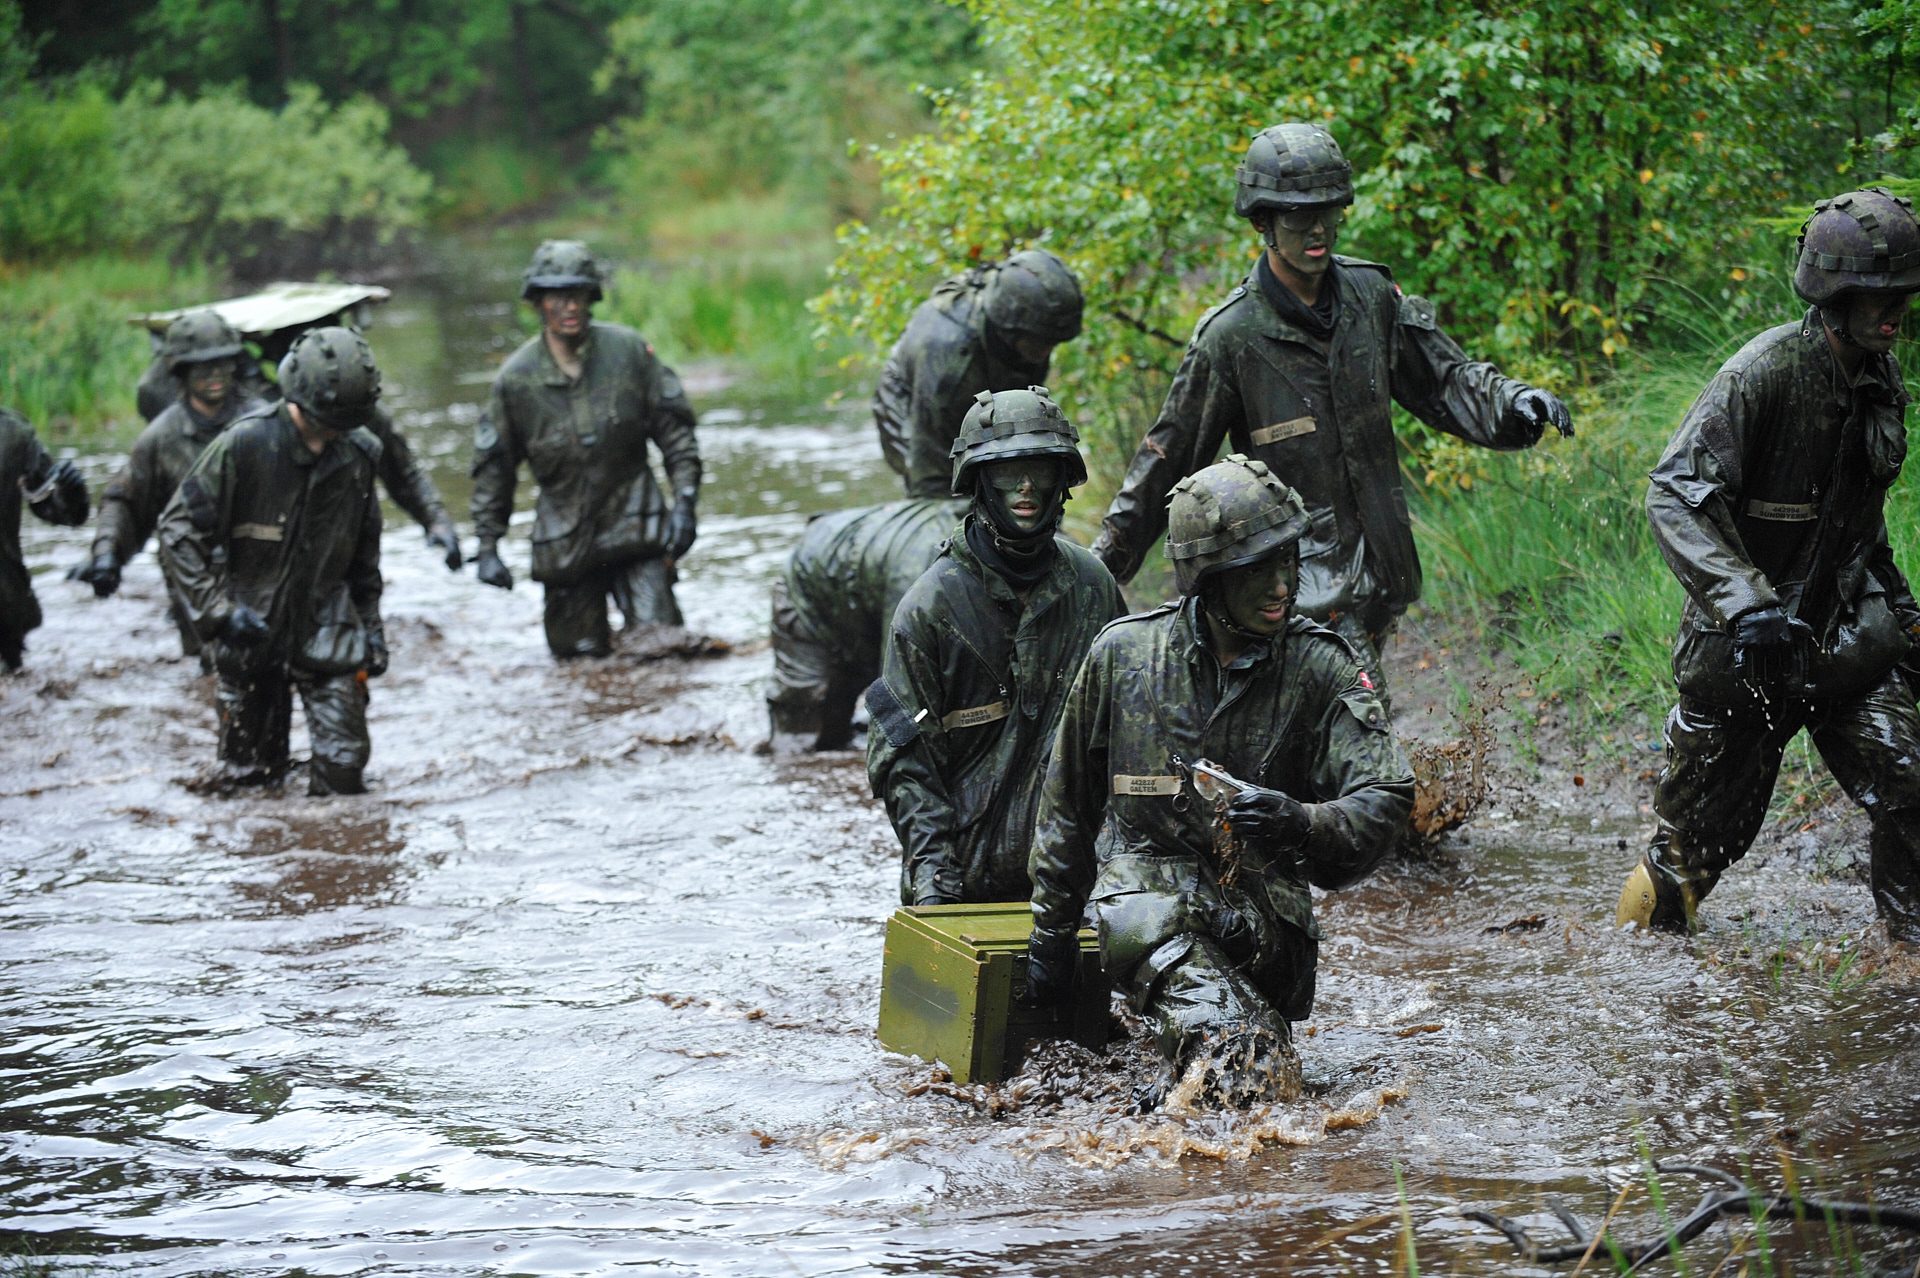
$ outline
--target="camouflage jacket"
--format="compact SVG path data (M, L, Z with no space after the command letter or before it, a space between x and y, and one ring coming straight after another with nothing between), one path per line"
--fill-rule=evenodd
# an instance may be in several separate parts
M491 546L506 532L519 464L526 461L539 488L532 538L534 580L570 585L593 569L661 554L668 508L649 464L648 444L659 450L673 491L697 490L702 475L692 413L678 378L636 332L623 326L594 322L581 352L583 370L579 380L569 378L554 360L541 335L528 340L508 359L493 382L489 414L477 426L472 513L480 546Z
M944 280L918 309L890 353L880 377L872 407L883 452L890 467L904 478L908 497L941 497L951 493L951 446L977 393L1044 385L1051 360L1028 366L1009 349L1002 352L986 331L982 278L970 272Z
M1811 625L1817 638L1802 691L1819 696L1845 694L1875 684L1908 650L1902 617L1920 620L1908 583L1892 558L1884 515L1885 496L1901 470L1907 447L1904 413L1908 397L1892 356L1872 357L1851 383L1833 354L1817 311L1810 309L1802 320L1766 330L1727 361L1688 410L1652 474L1646 503L1656 542L1688 595L1673 655L1680 691L1725 706L1741 695L1732 680L1730 622L1757 607L1779 606Z
M1303 544L1298 607L1317 620L1357 611L1368 630L1379 630L1420 596L1421 577L1391 422L1394 401L1429 426L1485 447L1517 450L1536 443L1541 430L1512 411L1522 384L1500 375L1490 364L1470 361L1437 324L1432 303L1400 293L1385 266L1337 256L1339 304L1331 337L1318 339L1280 317L1252 274L1198 324L1157 421L1141 442L1093 548L1125 583L1165 529L1167 493L1179 479L1213 462L1225 439L1233 451L1260 459L1301 494L1314 520Z
M777 629L818 643L835 645L847 654L848 662L878 669L887 628L900 599L929 566L969 504L962 498L904 500L832 512L811 519L786 566L786 606L794 611Z
M369 642L385 642L379 606L383 586L379 564L380 510L374 487L379 442L364 430L333 440L317 457L307 449L282 403L239 418L204 450L160 515L158 556L185 618L225 672L289 666L320 673L344 673L365 665ZM216 641L234 606L245 603L269 623L269 639L254 649L230 649Z
M1097 632L1125 609L1112 576L1088 551L1060 536L1052 567L1022 601L1004 579L982 565L962 535L956 534L899 603L888 636L882 677L869 692L869 781L888 812L903 848L901 895L905 905L1016 900L1028 897L1027 858L1041 778L1068 688Z
M1096 640L1069 694L1042 791L1031 849L1032 904L1036 928L1060 934L1076 927L1091 900L1108 972L1125 982L1139 962L1192 926L1190 913L1225 901L1245 914L1269 947L1280 923L1317 938L1308 883L1332 889L1363 878L1398 843L1412 807L1412 770L1390 730L1388 716L1345 639L1297 616L1275 640L1252 647L1223 670L1205 641L1195 598L1114 621ZM1187 763L1207 758L1242 780L1283 791L1306 805L1312 827L1297 864L1284 865L1244 849L1233 886L1222 889L1210 815L1176 768L1175 758Z
M218 419L204 418L192 410L184 397L178 398L153 419L136 440L124 467L109 480L102 493L97 533L91 550L94 557L111 553L116 563L124 565L139 553L156 525L162 510L205 447L234 419L263 407L261 403L241 394L229 401L230 411Z
M54 461L24 417L0 407L0 639L10 635L14 641L40 625L43 618L24 563L20 534L23 507L30 507L38 518L53 524L73 526L84 522L88 514L88 497L84 483L60 484L52 481Z

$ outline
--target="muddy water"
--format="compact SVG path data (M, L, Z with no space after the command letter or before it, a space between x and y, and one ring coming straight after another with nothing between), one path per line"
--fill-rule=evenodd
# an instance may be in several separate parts
M214 752L207 683L175 653L150 555L104 603L58 578L86 537L34 525L27 544L49 623L35 635L28 673L0 686L0 1233L69 1271L193 1274L1177 1274L1406 1272L1409 1238L1426 1273L1538 1273L1458 1209L1483 1204L1551 1230L1549 1195L1596 1221L1617 1201L1630 1233L1651 1228L1642 1152L1745 1170L1771 1189L1789 1167L1809 1193L1920 1204L1920 976L1875 939L1853 841L1801 836L1757 855L1712 900L1713 929L1696 943L1615 935L1604 926L1644 818L1551 782L1513 788L1433 865L1401 865L1325 902L1320 1000L1301 1037L1311 1094L1274 1113L1133 1119L1118 1112L1149 1059L1137 1040L1095 1059L1064 1048L1003 1089L944 1088L925 1063L884 1053L873 1038L881 935L897 882L891 837L853 753L791 762L759 757L767 584L808 512L891 495L868 431L852 414L780 405L692 368L711 480L680 595L691 626L736 645L727 658L553 665L540 641L537 591L494 592L443 570L396 515L384 541L394 671L375 685L370 796L204 799L183 786ZM373 334L408 428L463 511L465 434L508 317L487 277L397 297ZM1884 1234L1776 1227L1750 1272L1912 1272L1914 1244ZM1694 1244L1698 1273L1756 1239L1750 1228ZM1699 1188L1669 1175L1664 1190L1685 1211ZM96 484L115 459L86 459Z

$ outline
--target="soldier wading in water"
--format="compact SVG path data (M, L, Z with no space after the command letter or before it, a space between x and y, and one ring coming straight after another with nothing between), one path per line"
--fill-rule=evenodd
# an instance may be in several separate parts
M1390 419L1395 401L1432 428L1484 447L1519 450L1535 443L1549 424L1571 435L1569 411L1553 394L1504 376L1488 363L1471 361L1438 326L1431 302L1401 294L1386 266L1333 253L1352 192L1352 170L1332 137L1317 125L1284 122L1257 135L1238 171L1234 212L1250 220L1265 245L1251 274L1198 323L1158 419L1139 446L1093 548L1123 584L1131 580L1166 521L1163 496L1177 480L1211 462L1225 439L1233 451L1262 460L1301 494L1312 522L1301 538L1297 611L1336 630L1356 645L1382 691L1380 652L1400 616L1420 594L1421 577Z
M1029 951L1029 995L1042 1002L1064 998L1077 954L1075 934L1090 900L1105 970L1153 1028L1174 1078L1199 1068L1202 1095L1231 1105L1288 1095L1299 1083L1288 1023L1308 1016L1314 995L1318 937L1308 884L1334 889L1360 880L1398 843L1412 806L1413 780L1377 693L1348 641L1293 612L1301 542L1311 520L1300 498L1261 463L1236 454L1178 483L1169 504L1168 550L1182 599L1112 623L1096 639L1069 694L1041 796L1030 860L1034 925ZM1214 817L1182 770L1205 759L1246 784L1224 812L1232 841L1217 846Z
M1656 833L1620 897L1617 921L1684 932L1724 871L1745 854L1761 827L1785 746L1804 727L1835 777L1871 820L1870 883L1877 910L1894 939L1920 943L1920 715L1901 666L1914 667L1920 611L1888 544L1883 504L1906 456L1906 391L1891 352L1920 280L1920 231L1908 202L1871 187L1823 201L1802 228L1793 287L1810 308L1801 319L1762 332L1725 364L1689 409L1652 474L1646 503L1656 540L1688 596L1672 656L1679 697L1665 724L1666 761L1655 795Z
M1019 900L1028 897L1027 856L1041 779L1068 688L1097 632L1125 608L1118 588L1097 558L1056 532L1069 489L1087 480L1076 432L1043 387L980 394L952 448L952 493L973 498L962 527L903 597L892 619L881 678L869 688L869 773L874 793L883 800L902 847L901 899L907 905Z

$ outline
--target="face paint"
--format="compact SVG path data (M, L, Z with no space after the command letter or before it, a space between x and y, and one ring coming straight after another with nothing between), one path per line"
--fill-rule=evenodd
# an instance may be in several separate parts
M1050 458L1029 458L987 463L982 468L982 478L997 494L1010 521L1021 533L1038 532L1052 511L1054 494L1059 482L1059 462Z
M536 301L546 332L561 340L570 343L578 342L585 334L591 318L592 296L591 290L586 288L544 289L538 296Z
M185 369L184 380L188 396L203 413L214 414L224 407L231 395L234 381L234 361L230 358L188 364Z
M1272 636L1284 628L1291 605L1298 575L1298 557L1296 548L1290 547L1269 558L1222 573L1214 587L1216 610L1241 632L1260 637Z
M1898 338L1912 298L1910 293L1881 290L1858 291L1847 296L1843 329L1847 337L1859 348L1874 354L1890 353Z
M1317 279L1332 265L1333 251L1345 213L1344 205L1321 205L1276 212L1273 216L1270 229L1271 241L1269 252L1277 259L1276 272L1282 267L1305 279Z

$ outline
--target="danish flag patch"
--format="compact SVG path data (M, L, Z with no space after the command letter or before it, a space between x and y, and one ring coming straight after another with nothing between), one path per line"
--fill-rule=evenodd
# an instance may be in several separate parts
M1363 668L1359 675L1360 682L1363 687L1370 691L1375 691L1375 685L1370 676Z

